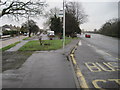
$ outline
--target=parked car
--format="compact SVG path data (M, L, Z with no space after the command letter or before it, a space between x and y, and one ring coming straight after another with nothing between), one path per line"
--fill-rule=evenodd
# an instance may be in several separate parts
M87 34L85 34L86 39L87 38L91 38L91 35Z

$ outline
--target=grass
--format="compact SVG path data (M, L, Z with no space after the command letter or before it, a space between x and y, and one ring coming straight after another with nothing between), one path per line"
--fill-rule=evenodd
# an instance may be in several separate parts
M3 50L1 51L5 51L15 46L22 41L17 41L19 42L16 42L7 46L0 49L0 51Z
M64 37L67 39L79 39L79 37L73 37L75 38L69 37Z
M56 40L43 40L43 44L48 44L46 45L40 45L39 41L38 40L34 41L30 41L24 45L24 46L19 49L19 51L43 51L56 50L62 48L62 43L63 45L62 40L58 39ZM66 40L65 44L69 44L71 41L71 39L66 39Z
M31 37L27 37L22 40L27 40Z

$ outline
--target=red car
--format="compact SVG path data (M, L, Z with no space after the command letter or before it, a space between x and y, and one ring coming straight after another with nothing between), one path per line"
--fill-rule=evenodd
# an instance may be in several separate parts
M91 35L85 34L86 39L87 38L91 38Z

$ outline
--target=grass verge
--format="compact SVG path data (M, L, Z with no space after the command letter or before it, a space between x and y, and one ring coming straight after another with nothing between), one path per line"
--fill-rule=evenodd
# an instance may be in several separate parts
M39 41L38 40L34 41L30 41L24 45L24 46L19 49L19 51L43 51L56 50L62 48L62 43L63 45L62 40L58 39L55 40L43 40L43 44L45 45L40 45ZM71 41L71 39L66 39L66 40L65 44L69 44Z
M16 42L7 46L0 49L0 51L3 50L1 51L5 51L13 47L22 41L17 41L19 42Z
M31 37L27 37L22 40L27 40Z

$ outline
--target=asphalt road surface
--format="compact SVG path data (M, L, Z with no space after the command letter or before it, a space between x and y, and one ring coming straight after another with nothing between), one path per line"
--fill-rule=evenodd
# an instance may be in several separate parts
M110 37L97 34L91 34L91 38L85 38L83 34L81 37L80 43L75 52L75 58L80 69L82 73L84 78L85 78L86 84L87 84L89 88L117 88L119 87L120 89L120 77L119 79L118 75L120 72L120 68L118 67L119 61L120 60L118 56L119 55L118 50L119 50L118 45L118 39Z

